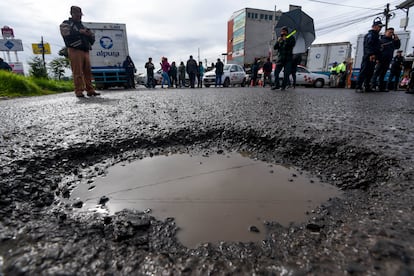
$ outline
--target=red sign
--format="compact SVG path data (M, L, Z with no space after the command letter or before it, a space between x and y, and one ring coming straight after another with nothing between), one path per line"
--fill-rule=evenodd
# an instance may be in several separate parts
M1 30L3 38L13 38L14 36L14 34L13 29L7 26L3 26L5 27L1 28Z

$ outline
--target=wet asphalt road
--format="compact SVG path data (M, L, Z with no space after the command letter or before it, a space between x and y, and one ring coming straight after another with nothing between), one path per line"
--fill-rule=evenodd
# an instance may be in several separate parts
M294 90L272 92L269 88L187 89L148 89L102 91L102 97L77 99L73 93L0 101L0 203L2 207L0 223L0 268L6 275L39 273L50 274L137 274L166 272L174 274L235 273L281 274L285 272L321 275L344 274L396 275L400 273L413 273L414 240L413 211L414 101L414 96L400 92L358 94L348 89L318 89L301 87ZM104 172L108 166L119 161L175 151L222 151L248 151L255 157L268 161L293 164L309 171L348 192L344 199L336 199L312 213L309 224L282 229L275 223L268 223L269 237L259 245L248 244L224 245L218 248L205 245L196 250L186 250L174 239L175 225L173 221L158 222L146 214L125 213L109 218L87 218L74 215L69 206L61 201L74 185L81 184ZM92 244L94 249L80 250ZM109 240L103 246L102 239Z

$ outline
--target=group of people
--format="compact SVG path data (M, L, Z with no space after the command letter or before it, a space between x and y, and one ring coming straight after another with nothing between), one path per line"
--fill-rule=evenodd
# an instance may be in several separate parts
M167 57L162 57L160 64L162 72L161 88L164 88L164 85L169 88L175 87L180 88L186 87L186 75L188 75L189 81L189 87L195 88L196 80L197 78L197 88L202 88L205 69L201 61L197 62L191 54L185 65L182 60L177 68L175 60L170 64ZM147 75L147 80L146 87L153 88L157 85L154 75L155 66L152 60L152 57L149 57L147 62L145 63L145 67ZM216 65L212 64L216 71L216 86L221 85L221 77L223 74L224 63L218 58Z
M391 89L396 90L398 86L403 63L404 61L401 55L402 51L398 51L396 57L394 57L394 51L400 48L401 44L397 34L394 33L394 28L388 27L385 31L384 36L379 34L383 26L380 18L376 18L373 22L371 30L364 36L364 46L363 57L361 65L361 69L359 74L356 88L356 92L370 92L374 91L383 92L387 92ZM391 74L389 77L388 82L385 81L385 76L392 61Z

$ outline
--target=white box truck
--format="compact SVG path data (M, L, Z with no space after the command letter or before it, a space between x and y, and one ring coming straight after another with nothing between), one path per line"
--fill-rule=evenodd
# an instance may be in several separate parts
M335 43L312 44L309 49L306 67L311 71L328 75L330 74L330 69L334 62L340 63L346 61L350 59L351 55L352 46L350 42L337 42Z
M95 84L98 89L104 89L110 87L120 86L127 87L127 79L124 68L122 66L123 62L129 54L127 40L126 25L118 23L107 23L83 22L84 25L95 33L95 42L90 53L92 72Z

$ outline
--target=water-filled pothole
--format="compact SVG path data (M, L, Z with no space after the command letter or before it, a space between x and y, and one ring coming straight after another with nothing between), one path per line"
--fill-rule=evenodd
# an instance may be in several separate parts
M83 209L94 209L102 195L110 198L105 207L111 214L123 209L150 210L155 217L162 219L173 216L180 229L178 239L188 247L193 247L202 242L216 243L220 241L261 241L265 236L264 221L276 221L284 226L292 222L304 222L308 219L306 213L332 197L339 196L340 192L336 187L322 183L317 178L311 178L297 169L250 159L238 153L216 154L208 156L193 156L186 154L179 154L146 158L122 165L118 164L108 169L108 175L97 179L89 185L81 185L72 192L71 199L78 198L84 202ZM254 226L261 232L253 232Z

